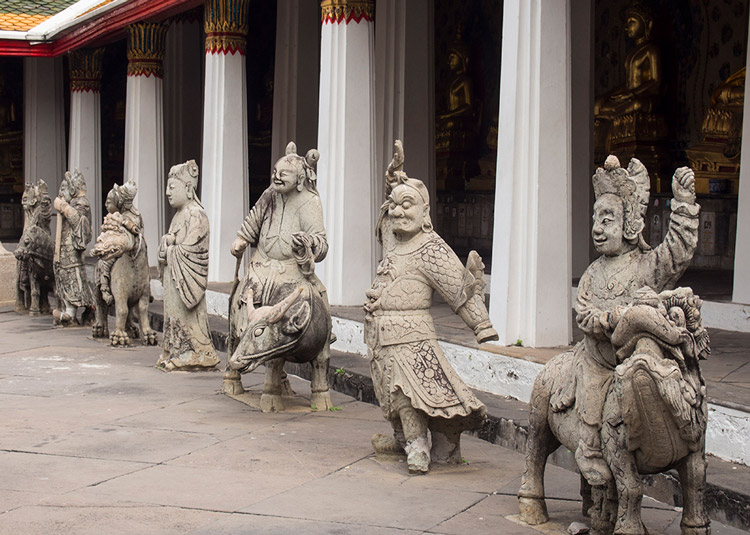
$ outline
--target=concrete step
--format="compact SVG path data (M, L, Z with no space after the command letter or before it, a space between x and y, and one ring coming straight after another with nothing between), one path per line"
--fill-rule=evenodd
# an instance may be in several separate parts
M707 455L708 465L706 503L711 519L750 532L750 472L750 467L722 460L712 455ZM487 406L488 414L481 429L474 433L477 437L492 443L524 453L528 434L528 404L513 398L474 389L475 394ZM369 360L360 354L343 352L334 350L330 361L329 382L333 389L367 403L377 404L370 373ZM682 499L678 477L675 471L644 477L645 491L647 495L671 506L682 507ZM227 320L218 316L209 317L215 349L226 353L227 329ZM561 447L550 456L550 462L575 472L576 466L572 453ZM161 331L163 324L163 310L161 301L155 301L150 308L152 328ZM310 381L311 367L305 364L286 363L286 371Z

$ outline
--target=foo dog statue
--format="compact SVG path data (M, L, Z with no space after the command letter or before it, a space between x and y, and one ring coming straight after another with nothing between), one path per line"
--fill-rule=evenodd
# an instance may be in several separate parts
M248 244L256 244L256 249L246 269L245 275L230 300L230 358L224 380L224 391L230 394L242 394L240 374L251 371L262 363L266 362L266 376L260 401L262 412L280 411L284 409L282 395L288 387L283 368L286 360L299 363L310 362L312 366L311 391L311 408L325 410L332 408L327 375L330 352L331 324L330 310L324 286L314 273L315 263L324 260L328 249L321 202L316 185L316 167L320 154L313 148L304 157L297 155L296 145L291 141L286 148L286 155L277 161L272 172L271 183L246 217L230 250L239 259Z
M137 185L132 180L121 186L115 184L108 194L105 203L107 211L102 227L102 232L98 237L90 255L100 258L96 268L96 320L92 328L93 337L110 338L111 345L127 346L139 334L133 320L138 319L143 342L148 345L157 345L157 333L149 327L148 309L150 298L150 279L146 244L143 234L143 223L141 215L133 205L133 200L137 192ZM109 334L107 315L109 306L114 303L116 313L116 328Z
M17 259L17 290L16 311L20 313L29 313L29 315L51 314L48 298L49 291L54 291L54 274L52 264L54 253L54 243L50 232L51 202L46 183L40 179L35 186L27 183L21 200L24 211L24 230L14 254Z
M706 392L698 361L710 353L708 335L701 322L701 301L688 287L669 291L687 267L697 246L699 206L695 203L694 174L689 168L679 168L672 178L672 212L667 237L653 250L641 236L649 194L649 176L644 166L634 158L624 170L616 158L611 155L593 177L596 198L592 234L596 250L603 255L590 265L580 280L576 307L578 323L585 337L575 348L552 359L536 379L532 393L525 469L519 494L521 519L532 525L547 522L543 476L547 456L561 444L573 451L582 476L582 495L590 494L594 504L588 509L594 529L601 533L646 534L640 515L642 488L641 476L676 468L680 476L684 505L681 525L683 535L707 535L710 531L708 517L703 504L705 477Z

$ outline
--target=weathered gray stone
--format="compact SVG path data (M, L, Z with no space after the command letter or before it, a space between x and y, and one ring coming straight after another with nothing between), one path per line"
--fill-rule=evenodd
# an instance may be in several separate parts
M27 184L22 199L22 204L24 211L24 230L14 254L17 260L16 277L16 312L34 314L50 313L48 293L54 290L55 278L53 267L54 243L50 232L51 202L46 183L40 179L35 185Z
M315 263L324 260L328 249L321 204L316 185L316 169L319 153L313 148L303 157L297 155L295 143L289 143L285 155L275 164L269 186L246 217L230 250L239 262L246 247L252 243L256 248L241 282L235 280L230 301L229 361L224 380L224 391L232 396L244 392L239 374L254 371L260 364L266 363L266 377L259 405L263 412L284 410L282 394L286 393L284 365L285 361L312 364L311 407L318 410L326 410L332 407L327 376L330 354L331 318L325 288L314 272Z
M97 264L95 293L96 309L96 321L92 328L93 337L109 337L112 345L129 345L132 337L138 337L138 329L129 318L138 317L142 340L149 345L157 345L157 333L150 328L148 309L150 298L150 278L147 254L147 246L143 233L143 222L140 212L132 205L137 191L137 185L132 180L121 186L115 184L108 194L105 204L108 213L104 219L101 232L90 255L100 258ZM110 337L107 320L107 311L113 303L116 311L116 326Z
M710 354L709 339L700 317L701 300L688 288L671 289L689 264L697 244L699 206L695 203L694 174L689 168L678 168L673 177L672 213L668 234L662 243L653 249L643 240L644 219L649 196L649 175L641 162L633 158L625 170L615 156L610 156L593 177L596 198L592 234L596 250L603 255L590 265L580 280L576 307L578 324L585 337L575 348L552 359L536 379L532 393L525 471L519 494L521 519L532 525L548 521L544 497L544 467L548 455L561 444L573 452L582 476L582 494L592 519L592 528L602 533L645 534L640 508L643 492L642 475L658 473L675 467L679 471L683 494L682 532L686 535L709 534L710 527L703 501L706 483L705 438L707 412L705 386L698 361Z
M461 463L460 436L462 431L480 427L487 411L449 364L437 342L435 329L429 310L435 289L474 332L479 343L496 338L484 302L483 262L475 251L470 252L466 268L446 243L433 231L429 213L429 195L422 181L408 177L403 171L404 154L401 142L396 140L394 157L386 173L386 200L381 208L376 235L383 245L384 257L377 269L377 275L366 297L365 340L371 353L371 369L375 391L384 415L393 427L394 436L375 435L372 440L376 453L383 455L406 453L410 473L427 473L431 462Z
M199 171L194 159L182 164L173 166L169 173L166 193L170 204L176 211L167 233L162 238L158 253L159 271L164 290L164 327L163 350L157 366L168 371L179 369L188 370L210 369L220 362L212 342L207 311L205 294L207 285L208 267L209 221L196 193Z
M77 308L84 307L80 322L85 325L93 321L94 312L92 290L87 277L83 258L85 250L92 237L91 210L86 194L87 190L84 176L78 171L66 172L60 186L59 195L54 201L54 207L57 211L57 220L54 261L56 292L58 299L57 308L54 312L55 323L64 326L77 324Z

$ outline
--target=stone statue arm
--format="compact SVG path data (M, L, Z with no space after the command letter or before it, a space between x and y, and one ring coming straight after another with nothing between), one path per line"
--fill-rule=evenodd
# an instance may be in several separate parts
M294 233L293 238L293 248L298 244L304 242L309 242L311 252L315 262L319 262L326 258L328 247L327 238L324 226L322 206L319 195L313 195L310 199L300 210L300 223L301 233L307 236L307 239L300 240L300 233Z
M244 219L240 228L237 233L237 237L231 247L231 251L234 256L241 256L248 245L256 245L258 242L263 222L266 216L267 208L272 203L273 197L272 189L267 188Z
M479 343L499 338L492 326L484 300L483 264L479 255L472 251L464 268L457 256L442 240L438 239L430 242L420 250L421 261L420 270L432 286L451 307L451 308L473 331Z
M175 234L170 232L162 238L167 271L173 280L179 282L176 286L178 294L186 307L191 310L203 299L207 286L208 265L209 257L208 247L209 243L209 232L208 219L205 212L194 210L190 215L186 223L187 228L184 236L177 242Z
M591 286L591 265L580 279L577 291L577 298L575 307L576 313L576 322L585 335L600 339L607 339L611 337L616 321L618 314L600 308L594 304Z
M649 284L655 291L659 292L665 289L671 289L689 265L697 247L700 206L695 202L694 181L694 174L691 169L685 167L675 170L672 183L674 197L671 202L671 214L668 231L664 240L648 254L651 277Z
M87 203L83 202L78 198L73 199L69 204L63 199L59 197L55 201L55 205L58 210L67 221L71 228L71 235L74 249L84 250L92 237L92 232L89 215L90 211Z

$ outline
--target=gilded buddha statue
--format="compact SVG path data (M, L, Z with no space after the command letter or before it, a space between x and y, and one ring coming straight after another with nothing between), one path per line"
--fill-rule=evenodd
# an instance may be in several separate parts
M661 113L662 96L665 86L663 78L661 53L657 44L652 38L654 27L654 16L646 6L636 0L626 9L625 35L635 43L624 59L625 82L597 98L594 106L595 128L595 149L598 154L613 154L625 159L636 157L647 163L657 181L653 186L658 189L661 145L668 133L666 119Z
M696 174L696 192L701 193L724 193L737 194L739 183L740 150L741 146L746 67L744 66L713 89L708 109L701 128L701 142L686 151L689 161Z
M445 96L442 107L443 111L437 114L436 127L436 150L438 154L438 182L442 184L446 180L456 182L452 186L463 190L463 182L470 177L476 166L476 158L472 158L479 132L479 117L472 79L468 72L469 60L469 47L462 38L460 25L454 40L450 43L448 51L448 64L452 77Z

